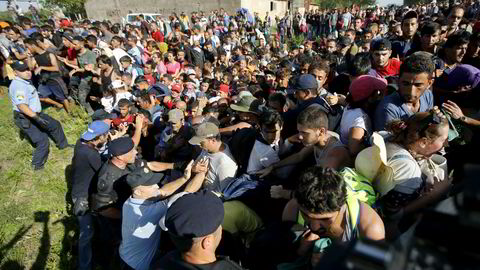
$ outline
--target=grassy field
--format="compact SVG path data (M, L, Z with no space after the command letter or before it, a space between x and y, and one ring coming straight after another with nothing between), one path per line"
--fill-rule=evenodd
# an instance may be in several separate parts
M33 269L74 269L75 263L74 245L76 221L74 217L70 214L68 173L74 149L58 150L50 140L50 154L44 170L36 173L31 168L30 163L33 149L27 141L20 138L18 130L13 121L11 105L8 96L8 89L1 87L0 92L0 147L1 151L0 160L0 270ZM61 122L69 142L73 144L84 131L88 120L87 115L76 106L73 117L68 116L63 110L59 111L53 108L49 108L44 111Z

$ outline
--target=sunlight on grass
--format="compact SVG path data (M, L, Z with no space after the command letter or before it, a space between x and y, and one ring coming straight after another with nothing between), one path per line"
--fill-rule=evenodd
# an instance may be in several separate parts
M57 150L52 140L50 144L50 154L44 170L40 172L35 172L30 168L31 157L33 149L26 140L21 140L17 129L13 122L12 110L8 96L4 95L0 97L0 137L2 153L0 157L0 269L73 269L75 262L71 251L73 243L75 220L69 213L69 207L66 200L68 188L65 176L65 170L70 163L73 153L73 149ZM61 122L70 144L74 144L80 135L84 132L89 119L84 111L75 106L72 117L61 111L51 108L46 109L45 112Z

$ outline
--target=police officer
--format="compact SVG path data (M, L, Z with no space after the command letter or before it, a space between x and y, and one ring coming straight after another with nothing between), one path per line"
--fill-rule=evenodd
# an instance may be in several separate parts
M37 90L30 81L32 74L28 67L27 63L22 61L16 61L11 66L14 71L16 76L12 81L9 87L9 97L12 103L14 112L14 122L29 139L35 149L33 154L32 165L34 170L39 170L43 169L48 157L49 151L49 137L51 137L59 149L63 149L70 146L64 133L61 125L58 121L44 113L41 112L42 108Z

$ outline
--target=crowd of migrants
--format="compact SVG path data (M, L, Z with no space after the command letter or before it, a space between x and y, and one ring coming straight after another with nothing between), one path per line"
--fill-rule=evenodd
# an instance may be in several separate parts
M167 19L147 22L140 15L134 23L123 26L105 21L72 22L65 19L51 20L42 25L33 24L29 18L19 17L16 23L2 22L0 41L6 79L10 81L9 96L13 105L15 124L35 148L32 160L33 170L40 170L47 166L50 137L60 149L74 147L72 163L72 211L78 222L78 269L187 269L309 269L321 262L321 255L334 244L359 239L394 242L417 221L419 211L451 195L452 188L462 182L463 163L478 163L478 145L480 69L480 2L467 1L452 6L434 1L425 6L317 11L303 15L287 13L284 18L260 18L245 11L230 15L222 9L209 13L173 14ZM62 108L73 118L72 105L84 109L93 120L74 146L68 143L60 123L42 111L42 105ZM292 43L300 34L305 37L303 44Z

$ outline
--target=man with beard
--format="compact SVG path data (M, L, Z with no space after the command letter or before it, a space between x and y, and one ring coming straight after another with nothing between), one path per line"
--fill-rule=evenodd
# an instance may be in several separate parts
M394 58L390 59L392 52L391 47L391 43L386 39L381 39L371 44L372 60L372 64L373 68L378 76L383 77L389 76L393 76L398 74L401 63L399 60Z
M398 91L386 96L377 107L375 114L374 125L374 129L377 131L385 129L386 124L394 120L405 119L418 112L427 112L433 108L433 95L430 89L433 83L433 73L435 69L431 56L427 53L417 52L406 58L400 69L398 84Z
M99 151L107 141L108 136L109 126L106 122L100 120L92 122L89 126L87 130L76 143L72 160L72 200L74 204L73 210L79 225L78 254L79 258L78 263L78 269L92 269L92 255L91 242L93 235L93 223L91 214L89 211L89 197L91 189L90 184L96 182L99 171L103 163Z

